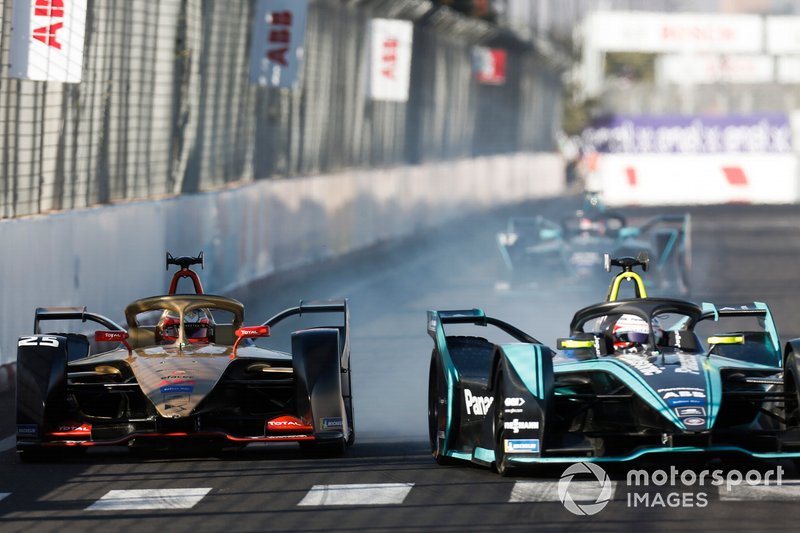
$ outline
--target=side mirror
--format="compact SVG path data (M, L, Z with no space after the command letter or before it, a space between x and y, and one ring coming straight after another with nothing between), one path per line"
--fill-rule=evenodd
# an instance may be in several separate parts
M96 342L118 342L123 344L128 349L129 355L133 350L127 341L129 334L124 331L107 331L102 330L96 331L94 337Z
M244 326L237 329L235 333L237 337L232 350L231 357L235 357L238 346L243 338L253 338L266 337L270 336L270 330L269 326L263 325L261 326Z
M557 339L557 348L561 350L580 349L593 349L595 346L594 340L587 339L571 338L561 338Z
M539 236L540 240L551 240L559 238L561 233L558 229L545 228L539 230Z
M741 334L717 334L719 335L714 335L707 338L707 343L710 345L740 345L745 344L745 336Z

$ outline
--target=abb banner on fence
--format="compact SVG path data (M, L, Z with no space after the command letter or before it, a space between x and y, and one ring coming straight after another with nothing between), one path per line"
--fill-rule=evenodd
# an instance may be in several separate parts
M87 0L14 0L13 6L9 76L27 80L77 83L81 81L84 47Z
M797 156L794 148L791 121L786 114L754 114L749 115L701 116L612 116L597 121L583 132L582 141L585 153L594 155L597 162L593 182L602 187L606 204L616 205L704 204L721 203L795 203L799 197Z
M506 72L507 54L504 49L475 46L472 51L472 64L475 77L478 82L483 84L498 85L504 85L506 78Z
M250 82L257 85L284 88L290 88L297 84L301 69L308 5L307 0L257 0L250 49Z
M408 100L412 51L413 25L410 21L390 19L371 19L369 30L369 95L372 100L379 100L404 102Z

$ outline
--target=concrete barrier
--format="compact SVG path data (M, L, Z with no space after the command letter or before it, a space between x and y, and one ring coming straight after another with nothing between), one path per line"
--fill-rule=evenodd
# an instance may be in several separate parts
M83 306L121 322L123 307L137 298L165 292L170 276L164 269L165 251L188 256L203 250L207 261L202 277L207 292L222 293L275 272L347 253L381 241L409 235L462 215L533 198L559 195L564 189L562 158L553 154L513 154L416 166L373 170L353 170L331 175L277 180L262 180L235 188L160 200L136 202L0 222L0 241L7 256L0 264L4 293L0 303L0 365L15 361L17 337L32 332L34 309L40 306Z
M599 160L594 186L603 190L607 205L680 205L733 203L778 204L796 203L800 197L800 191L798 187L797 158L795 154L757 153L753 154L735 153L703 154L602 154Z

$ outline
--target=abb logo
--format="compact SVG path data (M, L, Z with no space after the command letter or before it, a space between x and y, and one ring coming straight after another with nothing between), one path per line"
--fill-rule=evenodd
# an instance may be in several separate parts
M52 23L54 19L64 19L64 0L35 0L34 16L48 18ZM47 45L60 50L62 47L61 43L57 41L57 33L63 26L63 21L59 21L45 26L41 26L33 30L33 38L46 44Z
M291 30L293 18L291 11L272 12L269 16L269 20L272 27L268 33L268 42L276 47L270 48L267 52L267 58L272 61L284 66L288 65L286 57L291 41Z
M397 38L388 38L383 41L382 46L381 62L382 62L381 72L382 76L392 80L396 79L397 56L398 42Z

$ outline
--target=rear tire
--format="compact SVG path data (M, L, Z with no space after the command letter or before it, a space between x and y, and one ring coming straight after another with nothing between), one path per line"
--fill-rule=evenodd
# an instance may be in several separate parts
M429 440L433 457L437 464L442 465L453 464L454 460L445 455L445 445L447 425L447 413L449 409L445 376L435 350L432 355L429 376L428 409Z

